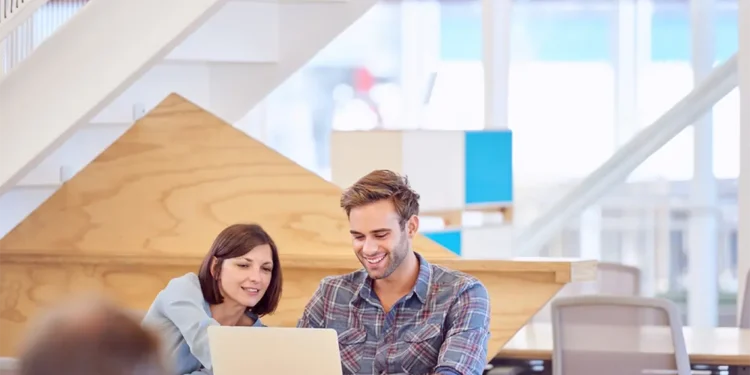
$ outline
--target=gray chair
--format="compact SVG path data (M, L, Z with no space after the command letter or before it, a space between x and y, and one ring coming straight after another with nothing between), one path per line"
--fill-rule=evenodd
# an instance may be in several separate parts
M606 295L589 295L557 298L552 304L553 347L552 375L618 375L661 374L691 375L691 368L684 340L679 310L673 302L663 299L641 297Z
M567 284L533 317L531 321L537 323L545 323L551 321L551 304L556 298L584 295L601 294L606 295L629 296L639 296L641 292L641 272L639 268L632 266L616 263L609 263L603 262L597 264L597 281L575 282Z
M616 263L597 263L597 279L598 293L602 294L624 296L639 296L641 293L641 272L638 267Z
M748 272L745 279L745 284L742 308L741 309L739 323L739 327L745 329L750 329L750 272Z

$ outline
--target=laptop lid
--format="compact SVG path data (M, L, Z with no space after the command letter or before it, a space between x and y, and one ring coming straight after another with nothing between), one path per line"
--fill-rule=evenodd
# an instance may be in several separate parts
M296 328L286 327L252 327L208 326L209 347L211 352L214 375L261 374L288 375L342 375L337 332L332 329Z

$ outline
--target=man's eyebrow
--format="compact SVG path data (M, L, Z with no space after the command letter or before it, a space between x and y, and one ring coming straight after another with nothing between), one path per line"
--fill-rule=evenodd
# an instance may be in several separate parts
M369 232L372 233L376 234L386 232L390 232L391 230L387 228L378 228L380 229L376 229ZM362 235L362 233L354 230L350 230L350 233L354 235Z

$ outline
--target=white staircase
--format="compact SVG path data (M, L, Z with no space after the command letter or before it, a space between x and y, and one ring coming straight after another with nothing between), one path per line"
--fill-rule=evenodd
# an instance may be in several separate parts
M170 93L175 92L200 105L231 123L239 121L260 101L375 4L377 0L194 0L188 2L175 0L92 0L0 82L0 238L8 232L56 190L65 181L74 175L114 141L141 115L149 110Z

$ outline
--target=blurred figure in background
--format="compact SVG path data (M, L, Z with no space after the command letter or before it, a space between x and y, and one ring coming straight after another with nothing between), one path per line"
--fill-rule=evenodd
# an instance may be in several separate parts
M18 364L18 375L166 375L170 373L165 367L157 336L151 332L141 327L140 322L127 312L104 300L93 298L87 298L54 308L36 322L22 346Z

